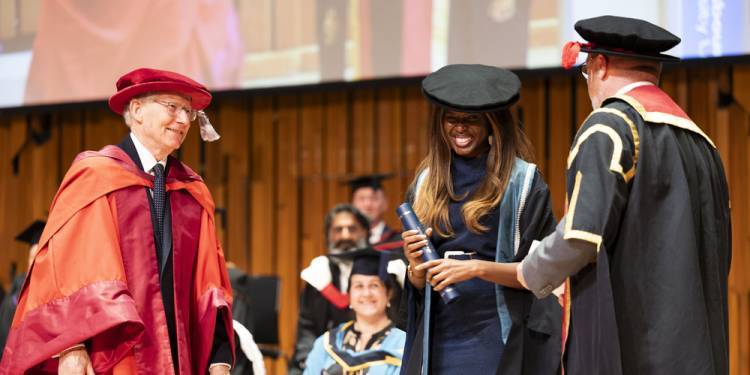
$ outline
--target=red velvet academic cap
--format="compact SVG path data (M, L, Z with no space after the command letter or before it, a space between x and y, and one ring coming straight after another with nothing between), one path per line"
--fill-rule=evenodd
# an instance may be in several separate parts
M118 114L122 114L125 106L133 97L149 92L174 92L185 96L191 98L192 109L197 110L201 110L205 108L210 104L212 97L207 88L203 85L187 77L180 74L168 71L146 68L139 68L124 75L117 81L116 86L118 91L109 98L109 108Z

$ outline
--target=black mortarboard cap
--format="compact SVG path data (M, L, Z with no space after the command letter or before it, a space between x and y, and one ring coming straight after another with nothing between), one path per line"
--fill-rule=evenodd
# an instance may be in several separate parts
M24 242L30 244L28 245L33 245L38 243L46 223L46 221L36 220L25 229L19 234L14 238L18 241Z
M663 61L679 61L679 58L661 53L674 47L680 43L681 39L667 30L644 20L608 15L578 21L574 26L579 35L589 43L580 45L582 52L607 54L641 58Z
M519 79L515 74L508 70L496 67L477 64L456 64L445 66L427 76L422 82L422 92L432 103L450 110L462 112L491 112L509 107L518 100L521 83Z
M362 175L351 178L346 181L351 188L351 192L353 193L357 190L364 187L369 187L375 190L382 190L382 180L392 177L392 174L370 174L368 175Z
M348 259L353 261L352 266L351 275L357 274L378 276L383 280L387 280L387 267L390 260L397 259L398 255L395 251L380 250L376 250L368 246L341 253L329 255L329 256L341 259Z

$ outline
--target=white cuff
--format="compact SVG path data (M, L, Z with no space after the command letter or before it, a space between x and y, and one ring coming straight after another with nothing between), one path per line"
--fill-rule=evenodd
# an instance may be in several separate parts
M228 368L228 370L231 370L231 365L227 363L214 363L210 365L208 369L209 369L209 371L213 368L220 366L224 366Z
M53 356L52 355L53 360L54 358L58 358L67 353L68 352L82 348L85 349L85 344L81 343L70 347L64 350Z

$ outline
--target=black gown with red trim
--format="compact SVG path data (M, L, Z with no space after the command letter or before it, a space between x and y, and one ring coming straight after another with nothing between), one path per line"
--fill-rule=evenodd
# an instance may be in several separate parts
M598 260L571 278L570 326L566 349L566 373L571 374L728 374L728 339L727 284L731 258L731 235L728 186L719 153L711 141L668 96L655 86L647 85L608 100L586 120L577 135L568 162L567 178L568 208L564 238L577 238L598 244Z

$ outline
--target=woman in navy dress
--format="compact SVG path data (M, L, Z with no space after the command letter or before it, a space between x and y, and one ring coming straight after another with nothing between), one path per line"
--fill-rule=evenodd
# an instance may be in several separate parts
M428 131L428 154L421 163L407 198L425 227L430 227L426 234L443 259L422 263L421 250L428 238L413 231L402 232L405 255L409 261L407 286L409 305L407 337L402 374L554 374L559 372L561 309L554 297L538 301L517 283L514 263L524 258L532 242L552 232L556 224L551 211L547 185L531 160L531 146L508 109L519 97L520 81L513 73L503 69L480 65L449 65L429 75L423 82L423 94L434 104ZM450 284L460 292L460 299L446 305L437 293Z

